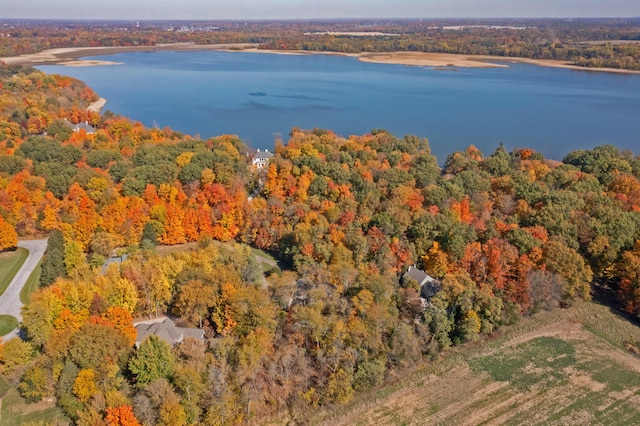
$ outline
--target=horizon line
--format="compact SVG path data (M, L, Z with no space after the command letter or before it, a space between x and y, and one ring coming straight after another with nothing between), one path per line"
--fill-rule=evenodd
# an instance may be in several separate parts
M32 18L25 17L15 18L0 18L0 22L21 20L32 21L73 21L96 22L130 21L151 22L160 22L164 21L177 22L181 21L200 22L220 21L231 22L271 22L294 21L357 20L504 20L508 19L531 20L596 20L619 19L640 19L640 15L636 16L586 16L574 17L568 16L560 17L524 17L520 16L486 17L387 17L332 17L310 18L176 18L137 18L133 17L127 18Z

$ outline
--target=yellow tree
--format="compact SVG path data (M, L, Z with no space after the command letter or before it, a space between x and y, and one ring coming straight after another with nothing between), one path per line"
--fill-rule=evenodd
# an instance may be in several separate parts
M435 276L439 278L443 277L448 272L449 266L448 258L445 252L442 251L438 242L434 241L433 245L428 251L422 258L422 264L424 269L430 274Z
M82 369L78 374L74 382L73 388L73 392L78 398L82 403L87 403L92 396L97 393L98 389L95 379L95 371L92 369Z
M18 241L18 236L14 228L11 224L4 220L4 218L0 215L0 252L11 249L17 247Z

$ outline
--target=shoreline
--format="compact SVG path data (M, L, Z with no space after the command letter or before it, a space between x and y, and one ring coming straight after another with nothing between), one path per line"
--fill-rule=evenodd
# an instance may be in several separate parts
M466 68L505 68L509 67L508 63L523 63L546 67L567 69L592 72L603 72L625 74L640 74L640 71L611 68L590 68L570 64L565 61L497 56L415 52L372 52L354 53L296 50L280 50L260 49L258 44L240 43L201 45L190 43L172 43L152 46L96 47L78 47L49 49L41 52L11 57L2 57L0 61L10 64L21 64L34 66L41 65L88 66L113 66L121 63L104 60L82 60L81 58L92 56L106 56L119 53L134 52L179 51L215 51L293 55L329 55L353 57L362 62L411 66Z

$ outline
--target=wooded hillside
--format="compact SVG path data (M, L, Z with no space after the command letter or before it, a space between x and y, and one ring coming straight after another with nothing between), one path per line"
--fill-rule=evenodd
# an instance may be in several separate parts
M609 145L571 153L561 161L549 160L529 148L507 153L501 146L487 156L471 145L463 152L451 153L440 168L426 140L410 136L398 138L383 130L344 139L328 130L292 130L289 141L278 143L269 166L260 171L251 166L248 149L235 135L200 140L165 129L149 129L124 117L87 113L86 106L97 96L79 81L26 68L3 66L1 83L0 143L0 217L22 237L51 236L42 267L41 287L22 314L27 341L15 339L3 344L2 371L30 402L52 396L76 424L222 424L252 421L282 413L301 423L315 407L339 404L404 369L421 364L448 347L470 341L532 313L590 299L595 291L609 296L612 303L637 317L640 313L640 158ZM205 328L205 341L189 338L174 347L159 338L148 338L136 350L133 317L152 317L169 313L186 324ZM439 280L439 286L421 299L418 282L400 277L413 264ZM248 246L271 252L286 271L273 270L264 284L262 267ZM161 256L155 246L198 241L197 248ZM96 132L72 131L65 121L91 123ZM130 257L103 270L103 262L114 253Z

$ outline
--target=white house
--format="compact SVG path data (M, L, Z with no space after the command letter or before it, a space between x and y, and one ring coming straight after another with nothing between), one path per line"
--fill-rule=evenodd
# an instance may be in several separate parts
M262 151L258 149L252 160L252 164L258 168L263 168L268 164L269 160L273 157L273 153L269 152L269 150Z

